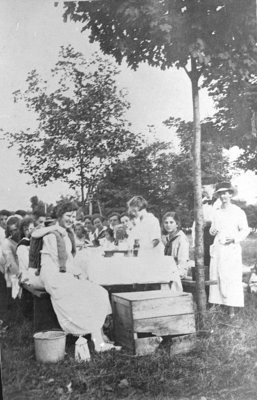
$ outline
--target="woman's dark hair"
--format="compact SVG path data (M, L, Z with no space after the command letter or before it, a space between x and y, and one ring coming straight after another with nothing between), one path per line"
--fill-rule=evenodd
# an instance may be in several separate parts
M73 225L74 231L77 226L78 226L82 228L82 231L84 235L87 233L85 228L82 222L80 221L76 221Z
M84 223L85 221L86 220L90 220L92 224L92 216L88 214L84 216Z
M46 217L46 214L44 210L42 209L37 209L39 210L34 210L33 213L33 215L35 219L39 219L41 217Z
M30 217L26 217L24 218L20 221L19 228L20 236L21 240L24 236L25 238L25 229L29 227L30 224L33 224L34 226L34 219Z
M0 211L0 216L7 216L7 217L11 216L11 212L7 210L4 209Z
M7 225L5 233L7 238L11 236L12 236L12 232L10 230L11 225L14 225L15 224L17 228L17 232L19 233L20 221L21 221L19 217L14 216L10 216L12 217L9 217L7 221Z
M108 215L108 219L112 217L113 216L117 216L120 220L120 213L119 213L115 211L111 211Z
M130 218L130 217L128 212L124 212L120 215L120 219L125 216L129 218Z
M61 218L65 213L75 211L77 210L77 205L71 202L67 202L62 204L61 204L57 206L56 210L56 214L57 218Z
M94 214L91 219L92 223L93 223L95 219L100 219L100 220L103 224L104 218L102 215L98 214Z
M148 205L148 202L143 198L145 197L139 196L135 196L129 200L127 204L129 208L130 207L137 207L139 210L140 212L142 209L146 209Z
M105 233L108 233L113 240L114 238L114 233L112 229L111 228L107 228L105 231Z
M16 210L15 213L17 215L19 215L24 218L27 213L25 210L18 209L20 210Z
M177 224L178 230L182 229L181 228L181 222L180 217L177 213L173 211L169 211L164 214L162 218L162 225L161 223L162 229L162 234L166 234L169 233L165 230L164 225L165 219L169 217L173 218L174 220Z

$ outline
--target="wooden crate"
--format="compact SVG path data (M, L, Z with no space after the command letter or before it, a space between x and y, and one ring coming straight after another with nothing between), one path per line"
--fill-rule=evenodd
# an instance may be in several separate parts
M135 354L147 354L153 351L159 344L162 336L173 335L173 336L194 333L195 331L195 321L194 308L192 294L188 293L182 293L178 295L171 295L170 291L158 290L153 291L120 293L112 294L112 302L114 322L114 328L115 340L117 343L130 350Z

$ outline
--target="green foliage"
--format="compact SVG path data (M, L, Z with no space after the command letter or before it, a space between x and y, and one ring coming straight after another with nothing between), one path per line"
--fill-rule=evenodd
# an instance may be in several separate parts
M201 144L201 160L202 178L203 184L213 184L219 181L229 179L229 160L223 155L223 146L220 141L218 136L216 127L210 118L209 118L201 123L201 135L202 139ZM181 150L180 159L177 163L177 171L174 171L175 175L180 178L182 186L184 181L193 184L193 171L192 173L193 163L192 161L193 157L192 153L194 133L193 135L193 122L187 122L178 118L171 117L163 123L169 128L175 128L177 135L180 140L180 146Z
M95 54L90 60L69 46L61 49L58 61L52 70L52 76L49 82L44 81L35 70L28 74L26 91L15 91L15 99L24 101L28 109L37 114L38 126L35 130L29 130L8 134L11 145L18 144L18 151L23 160L22 171L30 175L32 183L39 185L44 185L48 182L61 179L69 183L70 188L81 187L82 193L85 186L89 191L104 173L106 168L113 162L118 160L120 155L133 148L136 142L135 135L129 131L129 126L124 115L129 106L124 92L118 89L115 80L119 72L116 67L107 60Z
M177 200L177 207L181 210L181 214L184 218L187 217L185 226L189 226L192 222L193 218L194 199L193 192L193 167L194 169L192 152L193 144L193 126L192 122L186 122L180 119L176 119L171 117L163 123L170 128L175 128L180 141L180 153L174 159L172 167L174 182L172 197ZM223 148L217 138L216 131L211 121L208 119L201 123L202 138L201 145L201 158L202 182L206 185L229 179L229 162L223 153Z
M96 197L104 204L106 213L113 208L119 209L125 211L126 207L126 203L133 195L142 195L147 199L152 207L152 211L157 211L157 216L160 216L163 210L173 204L169 204L173 175L172 170L173 160L176 156L170 152L170 144L159 141L157 141L151 144L138 146L133 155L124 160L120 161L111 168L103 179L98 185L96 193Z
M214 99L217 110L212 120L216 128L217 136L224 146L228 148L236 145L242 150L241 154L235 164L236 167L257 171L256 153L257 149L257 88L256 81L257 77L255 68L248 80L244 80L241 76L235 73L225 74L221 75L217 81L210 85L210 92Z
M234 203L244 210L246 214L249 226L252 228L257 228L257 204L248 204L244 201L238 200L233 200L233 204Z
M79 2L70 1L64 4L65 10L64 19L69 18L82 24L82 30L90 30L90 42L98 41L103 52L114 56L119 64L124 58L129 66L136 68L140 62L146 62L150 65L160 67L164 69L172 66L185 67L191 56L204 68L212 66L216 68L215 78L220 68L236 68L238 56L247 54L244 62L245 68L241 67L245 74L252 59L252 54L247 51L255 48L255 43L251 39L255 34L255 2L251 0L245 0L243 4L241 0L166 0L162 1L150 0L128 0L121 2L114 0L102 0L94 2L87 1Z

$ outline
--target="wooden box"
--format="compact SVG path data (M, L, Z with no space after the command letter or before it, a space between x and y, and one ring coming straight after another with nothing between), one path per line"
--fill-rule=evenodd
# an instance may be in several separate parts
M195 321L194 308L192 294L188 293L182 293L178 295L171 295L171 291L161 290L155 290L152 291L121 293L112 294L112 301L114 324L114 330L115 340L117 343L130 350L135 354L147 354L155 350L161 341L162 336L172 335L174 336L193 333L195 332Z

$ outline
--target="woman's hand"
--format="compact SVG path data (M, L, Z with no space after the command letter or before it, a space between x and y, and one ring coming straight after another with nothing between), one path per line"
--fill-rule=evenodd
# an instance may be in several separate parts
M216 228L212 227L211 227L209 231L212 236L216 236L218 234L218 230Z
M151 242L153 243L153 247L155 247L159 244L160 240L159 239L155 239Z
M235 239L233 238L226 238L224 244L227 245L234 243L235 243Z

